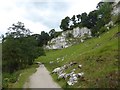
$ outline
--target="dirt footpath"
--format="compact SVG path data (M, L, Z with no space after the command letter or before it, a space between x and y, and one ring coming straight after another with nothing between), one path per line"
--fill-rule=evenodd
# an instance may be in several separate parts
M49 71L46 69L44 65L40 65L37 69L37 70L34 74L30 76L29 80L26 82L23 88L61 88L58 84L53 81L51 76L50 75Z

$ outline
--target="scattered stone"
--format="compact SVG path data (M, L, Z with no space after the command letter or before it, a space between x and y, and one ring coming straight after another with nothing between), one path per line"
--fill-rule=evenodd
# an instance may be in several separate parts
M81 70L82 65L78 65L78 69L79 67Z
M108 30L111 28L107 27Z
M70 77L69 80L68 82L67 80L68 85L75 85L73 84L77 83L77 77L75 75L74 77Z
M71 74L66 74L64 77L64 79L67 79L70 75Z
M60 72L61 68L60 70L60 67L56 68L51 72L54 73Z
M71 86L72 85L74 85L73 82L68 81L67 84Z
M67 83L67 84L71 86L72 85L73 85L78 82L78 80L77 82L78 78L83 78L81 77L85 78L83 77L84 73L83 72L79 73L75 73L75 69L76 71L75 67L72 71L71 69L71 72L66 74L64 71L66 71L64 70L78 63L74 62L71 62L68 64L64 65L60 67L55 68L52 72L52 73L56 73L58 75L58 79L63 79L68 80ZM79 68L83 67L81 66L83 65L78 65Z
M81 38L81 42L84 42L83 38L82 40Z
M78 77L81 77L85 74L82 72L80 73L78 73Z
M35 62L35 64L41 64L41 62Z
M63 77L67 74L65 73L63 73L59 75L58 78L58 79L63 78L65 78Z

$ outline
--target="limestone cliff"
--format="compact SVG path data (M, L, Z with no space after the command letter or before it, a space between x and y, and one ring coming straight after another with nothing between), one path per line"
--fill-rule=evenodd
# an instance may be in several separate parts
M46 48L44 49L59 49L66 48L74 44L82 42L87 38L90 38L91 36L91 30L85 27L81 28L77 27L77 28L72 29L74 30L68 30L61 33L61 35L60 35L56 38L54 38L50 41L48 41L48 45L44 47Z

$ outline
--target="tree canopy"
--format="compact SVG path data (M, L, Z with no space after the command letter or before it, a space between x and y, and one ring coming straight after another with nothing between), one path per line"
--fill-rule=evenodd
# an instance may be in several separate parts
M38 47L37 42L35 38L36 37L31 36L30 34L30 30L26 29L23 23L19 22L17 24L13 24L12 27L9 28L7 34L6 32L6 36L3 42L2 43L3 51L2 49L3 57L3 64L2 64L4 68L3 67L3 72L9 72L11 73L17 70L27 67L29 65L33 64L35 58L39 57L37 56L45 55L44 50L40 47Z
M73 28L78 27L86 27L92 30L92 36L96 36L99 31L100 33L100 28L101 28L106 24L107 24L111 21L111 17L112 5L113 2L99 2L97 6L97 9L90 12L88 14L85 12L81 14L75 15L73 15L71 19L68 16L63 19L62 19L60 27L63 31L69 30L73 30ZM68 24L72 21L74 23L71 25Z
M66 17L63 19L62 19L61 23L60 28L64 31L68 30L69 28L70 17L66 16L68 17Z

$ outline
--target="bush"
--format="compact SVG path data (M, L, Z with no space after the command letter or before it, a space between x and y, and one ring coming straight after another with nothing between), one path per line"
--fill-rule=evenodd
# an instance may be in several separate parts
M10 83L15 83L17 80L20 73L21 72L16 72L11 74L9 73L3 73L2 77L3 75L2 80L2 87L4 88L8 88Z

